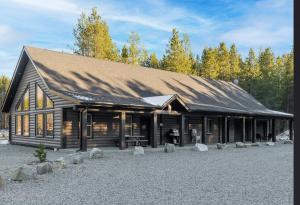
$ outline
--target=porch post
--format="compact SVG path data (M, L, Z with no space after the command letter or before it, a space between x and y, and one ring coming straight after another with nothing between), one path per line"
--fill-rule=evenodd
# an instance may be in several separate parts
M13 115L9 114L9 143L11 143L12 133L12 116Z
M247 141L245 140L246 136L246 118L244 117L242 118L243 122L243 129L242 142L243 142Z
M290 134L289 139L292 140L294 139L293 132L293 119L289 119L289 130Z
M80 136L81 134L80 139L80 150L83 151L87 151L87 110L86 108L84 109L80 112L81 129Z
M253 118L252 121L252 143L255 143L256 141L256 118Z
M119 147L121 150L125 148L126 147L125 138L125 128L126 118L126 114L125 112L121 112L120 115L120 129L119 134L120 132L120 138Z
M150 134L151 138L151 144L153 148L157 148L158 141L156 131L157 133L157 113L154 112L151 117L151 123L150 130L151 136Z
M185 116L183 113L180 117L180 133L179 142L179 146L184 146L184 141L183 143L184 135L185 120Z
M222 143L222 126L221 128L222 124L222 120L221 122L222 118L220 116L218 119L218 136L219 134L218 139L218 143Z
M275 130L275 119L272 119L272 141L275 142L276 141Z
M207 116L204 116L203 119L202 134L202 143L205 144L206 142L207 128Z
M227 131L228 127L227 129L228 122L227 121L227 117L224 117L223 120L222 125L223 123L222 128L222 143L226 143L227 141Z

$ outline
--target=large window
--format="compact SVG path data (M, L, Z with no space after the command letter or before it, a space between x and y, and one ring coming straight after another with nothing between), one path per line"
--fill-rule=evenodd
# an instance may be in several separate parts
M53 117L53 113L47 113L46 116L46 136L53 136L54 132L53 133L54 129Z
M15 134L20 136L21 134L22 136L22 116L20 115L16 115L16 121L15 125L16 131L15 129Z
M53 102L43 91L37 83L36 86L36 109L54 108L52 107L54 107L54 103Z
M29 114L24 114L26 115L23 115L22 127L23 129L23 136L29 136Z
M37 114L36 117L36 135L39 136L43 136L44 129L43 128L44 121L43 116L43 114Z
M29 92L29 88L27 87L24 93L19 101L18 106L17 104L17 109L15 110L20 111L28 111L30 107Z

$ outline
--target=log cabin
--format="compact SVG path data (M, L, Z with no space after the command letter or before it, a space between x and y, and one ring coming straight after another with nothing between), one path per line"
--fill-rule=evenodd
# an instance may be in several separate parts
M276 121L281 120L289 122L289 129L293 130L293 115L291 114L268 109L235 83L218 80L206 79L201 77L134 65L108 61L62 52L58 52L34 47L24 46L19 57L11 82L2 107L2 112L9 114L9 140L11 144L17 144L34 146L42 144L50 148L79 148L83 150L92 147L118 147L123 150L134 142L154 148L169 141L172 133L179 138L173 142L181 146L187 145L195 142L192 131L197 135L200 142L205 144L241 142L254 142L258 140L276 140L275 135ZM290 138L294 138L291 133Z

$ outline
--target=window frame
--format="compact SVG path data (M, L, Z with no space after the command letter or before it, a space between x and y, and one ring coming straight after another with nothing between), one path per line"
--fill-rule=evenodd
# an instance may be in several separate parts
M22 95L17 104L15 110L17 112L30 111L31 106L30 105L30 88L29 84L30 86L29 82L28 84L22 94ZM27 92L28 90L28 109L25 110L24 107L24 99L25 101L24 97ZM21 106L21 107L20 111L19 108L18 110L19 106Z
M38 137L44 137L44 131L45 133L44 128L44 113L36 113L35 116L35 136ZM42 135L38 134L38 116L41 115L42 115Z
M21 114L16 114L15 117L15 135L18 136L22 136L22 129L23 131L22 124L23 124L22 121L23 121L22 116ZM19 135L18 128L19 130L18 122L18 118L19 116L21 121L20 126L20 133Z
M23 114L21 119L23 120L21 120L22 128L21 132L23 137L29 137L30 135L30 114L28 113L24 114ZM25 128L25 116L28 116L28 135L26 135L24 134Z
M37 81L35 84L35 109L38 110L53 109L54 109L54 102L50 97L41 87ZM38 87L42 92L42 106L40 109L38 106ZM47 107L47 99L48 97L50 101L51 101L53 106L51 107Z
M44 130L43 128L44 132L44 136L47 138L54 138L54 130L55 132L54 123L54 112L45 112L44 114L43 112L44 118L44 124L43 122L44 126ZM52 133L53 131L52 135L48 135L47 132L47 114L52 114L52 125L53 129Z

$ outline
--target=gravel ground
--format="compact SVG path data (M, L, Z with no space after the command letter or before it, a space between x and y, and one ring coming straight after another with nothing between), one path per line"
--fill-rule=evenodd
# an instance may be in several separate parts
M6 187L4 191L0 191L0 204L7 205L11 204L18 205L70 204L74 205L81 204L189 204L217 205L224 204L246 205L261 204L284 205L293 204L293 145L285 144L277 144L271 147L229 148L220 151L213 147L207 152L194 152L190 148L178 149L173 153L164 153L160 151L146 150L144 156L134 156L128 152L112 152L106 151L104 159L90 160L85 160L83 164L77 165L69 165L65 170L57 170L53 173L41 176L36 180L19 183L7 180L8 175L15 166L34 160L32 153L34 149L26 147L9 145L0 145L0 175L6 177ZM48 150L49 159L51 160L67 154L63 151L55 152Z

